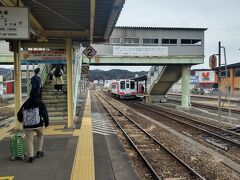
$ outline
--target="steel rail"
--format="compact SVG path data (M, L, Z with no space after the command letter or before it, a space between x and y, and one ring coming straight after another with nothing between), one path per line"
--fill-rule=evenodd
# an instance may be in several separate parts
M114 116L108 109L101 101L99 98L99 96L107 103L109 104L122 115L130 121L136 126L149 137L158 145L162 148L175 159L187 169L189 170L192 175L194 175L203 180L205 180L206 179L202 176L188 165L178 157L171 151L168 149L155 138L142 128L137 124L128 116L123 113L120 109L116 107L111 103L107 101L99 94L97 95L96 95L99 100L104 107L114 120L118 126L122 131L127 138L131 143L139 154L144 160L145 164L147 164L147 165L150 169L154 175L158 180L159 178L161 179L153 168L140 151L135 144L127 134L120 124L119 124Z
M227 141L236 145L240 146L240 142L238 142L234 140L220 135L209 131L197 126L189 124L186 122L182 122L184 121L174 118L177 116L178 117L186 119L195 123L202 124L200 125L205 126L216 129L216 130L220 131L220 130L233 136L237 136L237 138L240 138L240 134L235 133L218 127L209 124L203 123L205 122L200 122L184 116L171 112L168 111L167 113L176 116L174 117L172 117L169 115L164 114L164 110L161 110L162 111L161 113L159 108L153 106L149 107L145 105L141 104L133 103L136 105L158 114L160 114L175 121L179 122L188 126L195 128L204 132L212 135L221 139L223 139Z
M206 109L214 110L218 110L218 107L215 106L202 104L194 102L191 102L191 105L195 107L200 107ZM236 114L240 114L240 110L234 109L231 108L231 112ZM181 100L169 98L167 99L171 101L181 102ZM221 110L225 112L229 112L229 109L227 108L221 107Z
M2 127L6 125L8 123L14 120L10 119L15 116L7 116L5 117L0 118L0 127Z

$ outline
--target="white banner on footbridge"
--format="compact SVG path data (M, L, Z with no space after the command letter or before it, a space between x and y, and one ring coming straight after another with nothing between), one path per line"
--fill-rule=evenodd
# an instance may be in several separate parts
M113 46L113 55L124 56L168 56L168 47L164 47L146 46Z

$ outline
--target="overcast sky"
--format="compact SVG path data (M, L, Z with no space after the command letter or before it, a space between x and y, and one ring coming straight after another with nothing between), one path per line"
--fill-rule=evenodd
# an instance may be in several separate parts
M208 59L211 54L218 52L218 41L222 41L222 45L226 47L227 58L228 64L240 62L240 0L126 0L125 4L117 23L117 26L142 26L165 27L194 27L209 28L205 33L205 61L204 65L194 66L194 68L208 68ZM144 68L145 67L107 67L101 66L103 67L93 67L90 69L97 69L107 70L113 68L119 68L133 70L140 70L149 69L148 67Z

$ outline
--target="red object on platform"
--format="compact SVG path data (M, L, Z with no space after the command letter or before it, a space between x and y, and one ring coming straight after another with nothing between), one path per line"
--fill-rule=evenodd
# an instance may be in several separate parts
M6 83L5 81L6 87L6 94L13 94L14 92L14 81L7 81Z

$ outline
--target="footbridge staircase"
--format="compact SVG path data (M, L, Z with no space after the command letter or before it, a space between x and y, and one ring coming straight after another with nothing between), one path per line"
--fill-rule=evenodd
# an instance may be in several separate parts
M147 82L147 93L149 98L148 100L152 102L164 102L166 101L166 97L165 96L168 91L172 86L172 85L180 79L182 74L182 69L181 65L170 65L166 66L152 66L149 72L148 71Z

